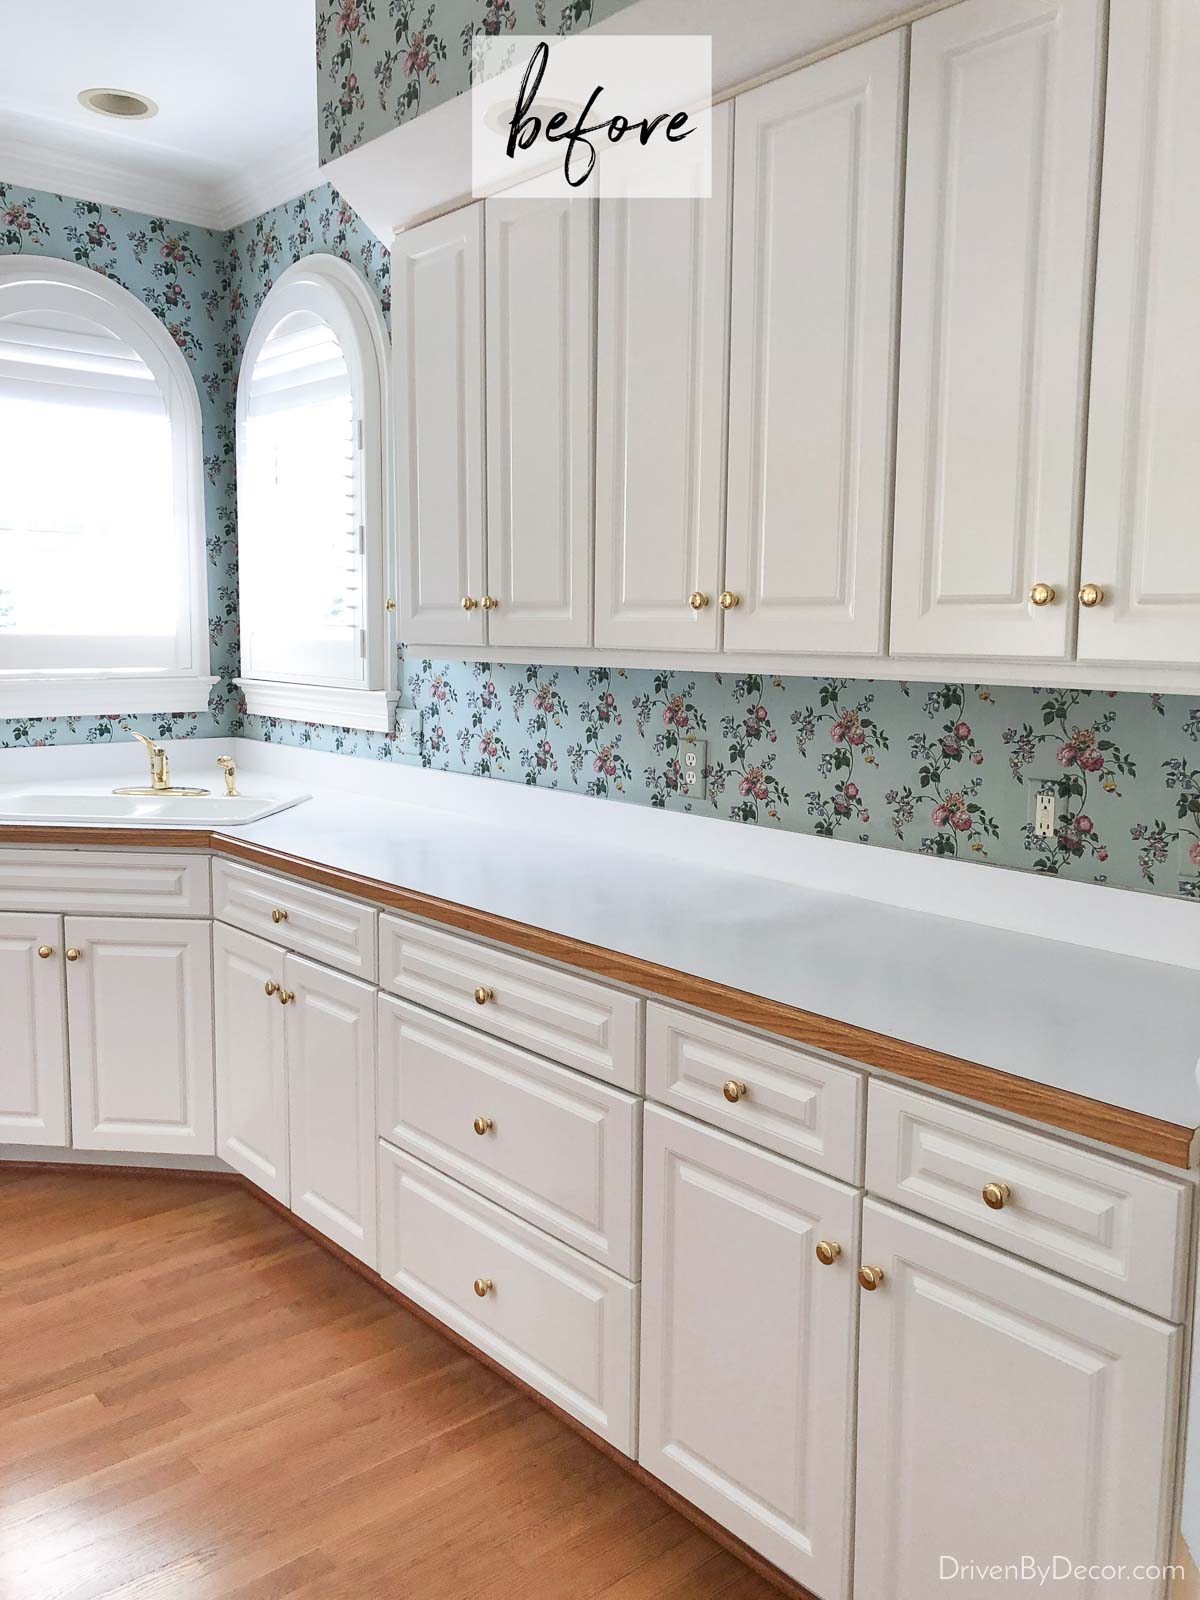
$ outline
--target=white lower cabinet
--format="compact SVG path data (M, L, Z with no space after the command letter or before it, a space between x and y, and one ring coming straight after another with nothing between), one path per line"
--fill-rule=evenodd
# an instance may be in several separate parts
M211 925L207 920L70 917L64 918L73 1144L80 1149L212 1155L215 1151L213 1069Z
M217 1155L281 1203L290 1202L288 1134L287 1071L285 1047L286 1019L278 997L284 989L285 952L264 940L217 922L214 927L214 983Z
M0 1140L22 1145L65 1146L69 1141L68 1088L63 976L62 923L57 915L0 913Z
M1063 1562L1088 1568L1125 1565L1120 1595L1152 1600L1164 1595L1163 1580L1137 1577L1135 1568L1167 1561L1183 1331L946 1229L869 1200L864 1207L863 1263L883 1271L879 1286L861 1299L855 1600L926 1600L942 1588L1012 1600L1042 1591L1023 1561L1061 1564L1057 1580L1045 1586L1069 1600L1097 1596L1105 1586L1096 1577L1064 1575ZM1002 1577L970 1576L969 1565L1002 1567Z
M859 1192L775 1155L656 1107L646 1106L644 1136L644 1218L639 1459L642 1465L825 1600L848 1595L852 1516L854 1366L859 1292L856 1282ZM821 1241L841 1247L831 1265L822 1265L815 1251Z
M285 961L291 1208L299 1216L355 1256L374 1267L376 1258L375 1131L376 1028L374 987L290 954Z

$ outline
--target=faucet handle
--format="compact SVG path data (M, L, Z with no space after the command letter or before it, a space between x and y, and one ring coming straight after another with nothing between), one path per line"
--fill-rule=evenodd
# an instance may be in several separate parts
M225 792L228 798L238 797L240 793L236 786L236 764L234 758L226 755L217 757L217 763L224 773L226 787Z

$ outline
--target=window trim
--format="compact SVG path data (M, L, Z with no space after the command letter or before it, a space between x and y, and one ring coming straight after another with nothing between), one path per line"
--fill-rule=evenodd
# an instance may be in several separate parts
M250 714L390 732L399 698L394 612L386 607L394 561L389 450L389 337L378 300L364 277L348 261L328 253L313 253L284 270L268 292L256 314L241 357L235 419L236 460L242 477L250 384L246 380L264 344L283 314L306 309L326 319L340 336L345 325L352 331L352 347L344 350L362 428L364 559L363 625L367 636L363 687L269 675L247 676L236 679Z
M163 395L171 427L177 551L185 588L180 607L181 631L176 634L177 664L171 669L124 671L109 669L0 673L0 719L145 711L183 713L206 711L215 677L210 672L202 415L197 387L188 360L158 317L126 286L80 264L42 256L0 255L0 308L8 291L27 284L31 304L36 301L37 285L53 285L89 298L78 314L101 324L136 350L153 373Z

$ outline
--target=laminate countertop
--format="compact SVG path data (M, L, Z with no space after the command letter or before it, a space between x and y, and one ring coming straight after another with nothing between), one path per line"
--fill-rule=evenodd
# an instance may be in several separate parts
M782 881L712 862L692 862L538 827L482 821L405 804L344 795L321 798L226 834L213 834L214 847L269 866L264 850L414 896L423 896L626 958L606 973L639 984L637 963L702 981L678 992L649 981L640 985L704 1007L707 984L804 1013L1007 1076L1016 1096L980 1093L983 1077L962 1076L960 1092L1035 1118L1071 1127L1070 1119L1047 1117L1036 1092L1022 1102L1020 1084L1086 1100L1194 1132L1200 1125L1200 971ZM866 1050L800 1027L778 1030L848 1057L906 1072L903 1053ZM958 1087L949 1069L906 1074L947 1089ZM1084 1119L1073 1129L1137 1149ZM721 1003L713 1011L758 1022L754 1010ZM506 930L459 919L456 925L504 939ZM525 947L555 956L558 946L525 941ZM438 916L399 899L397 909ZM370 894L370 888L347 883L350 893ZM1176 1137L1173 1163L1188 1143ZM759 1025L775 1030L770 1008ZM1160 1154L1143 1141L1141 1154Z

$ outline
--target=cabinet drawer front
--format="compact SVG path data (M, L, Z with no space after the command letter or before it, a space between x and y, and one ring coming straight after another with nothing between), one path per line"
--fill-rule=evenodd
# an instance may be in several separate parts
M0 847L0 910L45 911L60 914L119 914L204 917L211 914L208 855L88 851L68 849L30 850Z
M375 927L376 913L367 907L292 880L216 859L213 864L214 915L220 920L270 939L281 946L370 981L376 977Z
M641 1000L602 985L386 914L380 921L380 984L411 1000L623 1088L641 1091ZM489 999L477 1004L475 989L491 991Z
M1190 1195L1188 1185L878 1081L870 1085L866 1183L872 1193L949 1224L1133 1304L1177 1321L1182 1317ZM1004 1203L993 1210L984 1199L984 1186L1007 1186L991 1197Z
M654 1100L724 1128L807 1165L854 1183L858 1180L865 1083L863 1075L793 1049L742 1033L735 1029L651 1003L647 1014L647 1095ZM725 1094L726 1084L737 1085L733 1102Z
M622 1274L636 1278L638 1255L637 1221L640 1162L640 1101L383 994L379 998L379 1134Z
M381 1274L385 1280L626 1454L635 1455L637 1287L381 1141L379 1148ZM475 1292L474 1280L491 1284L482 1297Z

